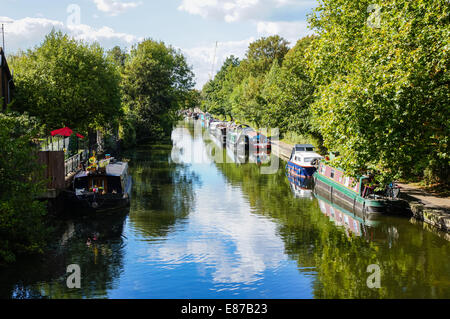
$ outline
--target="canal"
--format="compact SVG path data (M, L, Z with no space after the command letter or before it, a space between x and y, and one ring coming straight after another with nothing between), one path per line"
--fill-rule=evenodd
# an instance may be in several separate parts
M239 158L224 149L221 164L212 158L220 153L200 130L195 130L191 124L182 123L172 132L173 145L158 145L142 146L125 155L130 161L130 172L133 178L133 198L129 211L92 219L72 219L66 221L63 234L54 239L52 250L40 258L30 258L0 272L0 298L272 298L450 298L450 244L446 235L432 232L404 217L387 216L371 222L357 217L295 185L291 185L284 171L284 163L280 161L278 169L271 174L262 174L262 166L253 163L241 164ZM67 265L79 264L81 272L81 288L67 289ZM380 288L368 288L369 265L376 265L380 271Z

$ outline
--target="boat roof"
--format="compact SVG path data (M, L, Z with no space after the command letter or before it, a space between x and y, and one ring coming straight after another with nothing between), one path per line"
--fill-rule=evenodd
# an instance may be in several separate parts
M128 167L128 163L126 162L116 162L108 165L107 164L106 171L106 176L109 176L118 177L122 176L127 169ZM88 176L86 171L81 171L74 177L75 179L80 178L86 177Z
M296 143L295 148L315 148L313 145L309 144L297 144Z

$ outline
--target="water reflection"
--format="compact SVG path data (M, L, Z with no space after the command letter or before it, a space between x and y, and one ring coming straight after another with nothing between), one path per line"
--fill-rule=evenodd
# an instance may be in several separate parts
M131 166L133 171L138 172L140 176L132 175L137 189L134 198L148 197L156 198L165 197L169 206L156 207L151 205L138 210L132 205L133 211L130 215L130 220L141 233L161 240L144 249L140 248L137 261L143 265L150 265L156 262L165 270L180 271L192 265L197 269L192 276L210 277L211 285L206 287L191 287L190 294L195 294L196 288L201 292L207 290L226 295L242 294L245 290L256 291L266 272L276 272L288 259L284 252L284 243L277 234L277 224L271 220L251 213L252 209L240 188L229 184L222 174L217 171L212 157L201 135L192 135L186 127L177 127L172 134L173 147L170 151L170 161L163 157L159 158L153 157L145 164L146 168L141 167L139 155L134 157L135 166ZM151 225L150 220L155 220L155 215L170 217L176 230L169 235L147 230ZM141 192L141 189L150 188L152 183L157 188L165 184L164 193ZM181 215L173 211L172 206L178 206L181 200L184 214ZM156 168L164 174L156 177L150 173ZM222 149L226 156L231 154L236 155L235 160L239 162L238 154ZM176 177L181 174L185 177L181 183ZM179 219L188 217L183 223ZM146 169L150 174L144 176ZM177 165L170 164L175 160ZM230 157L226 162L231 163Z
M3 269L0 275L0 297L5 298L14 298L18 299L29 298L106 298L108 295L107 290L114 289L123 267L124 244L123 231L127 210L108 216L104 216L100 219L94 218L69 220L64 223L61 236L55 239L54 248L41 258L32 258L21 262L13 267ZM81 289L68 289L66 284L67 274L67 265L78 264L81 270Z
M289 171L286 171L286 175L288 180L290 184L291 189L295 197L300 198L307 198L312 200L313 198L313 181L311 178L307 178L296 175L291 174Z
M140 231L142 236L165 237L171 231L178 220L186 219L195 201L193 190L194 185L201 185L201 181L198 175L186 165L173 163L172 158L179 158L181 164L191 155L188 151L192 148L185 146L177 149L177 137L184 138L186 134L178 134L174 130L174 148L163 145L155 145L137 150L129 154L132 159L130 165L132 178L135 185L133 189L133 196L136 200L132 201L130 218L136 230ZM173 155L176 149L178 154Z

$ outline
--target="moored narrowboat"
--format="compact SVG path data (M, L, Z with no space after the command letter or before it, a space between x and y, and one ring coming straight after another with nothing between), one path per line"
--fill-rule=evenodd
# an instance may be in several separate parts
M331 166L326 161L321 161L317 171L314 175L315 187L318 191L324 192L328 196L328 200L352 211L358 210L368 214L376 214L385 212L387 201L385 197L378 195L373 192L373 187L369 186L370 180L370 176L361 176L358 178L347 177L342 170Z
M270 154L271 150L271 143L269 139L264 135L259 132L253 131L249 131L246 136L248 137L249 150L256 153L263 152L269 154Z
M91 166L86 170L81 171L75 176L73 181L72 190L66 193L69 201L72 205L73 210L81 214L88 213L104 212L117 209L124 208L130 205L131 195L132 179L128 172L128 163L115 160L113 157L99 162L91 161Z
M226 123L222 122L214 121L209 126L209 131L211 135L215 138L220 146L226 146L227 136L227 128Z
M238 125L229 127L227 133L227 146L233 148L243 148L244 150L248 150L248 140L247 133L248 133L254 130L249 126L245 124L240 124Z
M290 175L298 177L307 178L312 178L312 177L316 170L317 164L323 157L319 154L314 151L314 146L309 144L297 144L293 149L290 159L287 164L286 168Z

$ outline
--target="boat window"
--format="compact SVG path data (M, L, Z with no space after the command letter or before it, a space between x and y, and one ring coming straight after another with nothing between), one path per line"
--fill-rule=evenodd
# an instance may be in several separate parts
M91 188L96 188L96 187L105 189L105 182L104 178L92 178L91 183Z
M330 176L333 180L335 176L335 170L331 170L331 175Z
M108 176L107 179L108 187L108 191L109 193L113 193L114 191L119 194L122 193L122 186L121 182L120 177Z
M77 189L87 189L88 187L88 179L87 177L83 177L81 178L77 178L74 182L74 188Z

